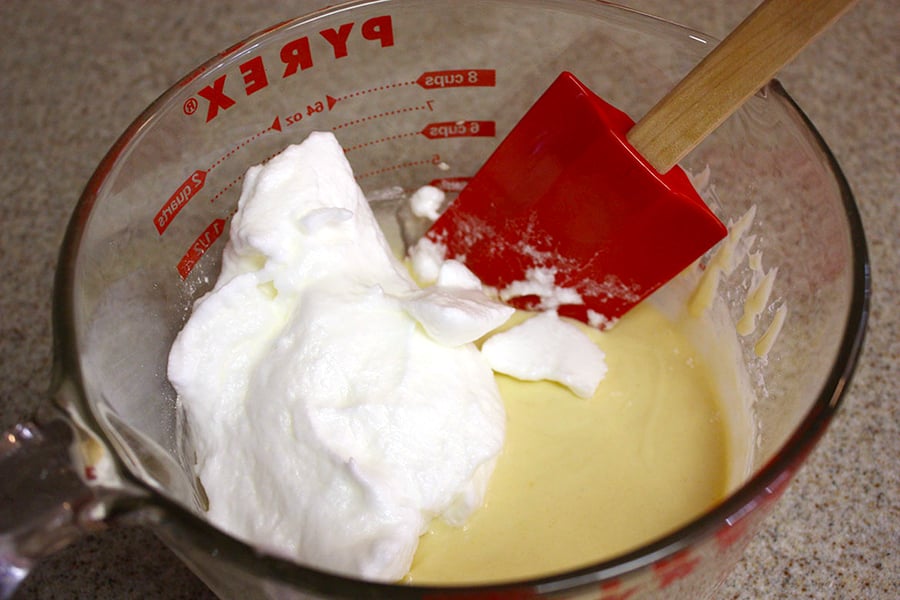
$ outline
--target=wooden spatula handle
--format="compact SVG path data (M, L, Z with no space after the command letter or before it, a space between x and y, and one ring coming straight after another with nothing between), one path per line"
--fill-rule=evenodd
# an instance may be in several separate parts
M747 99L765 84L815 37L848 10L858 0L766 0L637 123L627 134L629 142L661 173L666 172L698 144Z

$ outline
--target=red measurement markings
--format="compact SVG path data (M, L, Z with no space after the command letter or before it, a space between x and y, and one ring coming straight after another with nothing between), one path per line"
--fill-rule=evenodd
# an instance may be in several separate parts
M369 141L360 143L344 148L344 152L347 153L367 147L378 144L414 136L418 136L422 133L418 131L411 132L406 132L384 137Z
M155 216L154 219L154 224L159 234L162 235L174 219L186 205L204 186L207 172L200 170L196 170L189 176L167 200Z
M328 95L326 98L326 103L320 100L306 106L306 116L310 117L318 113L325 112L327 102L327 110L330 111L333 106L332 98ZM285 126L291 126L297 124L304 118L303 109L285 117Z
M428 124L420 133L430 139L456 138L459 137L494 137L496 129L494 121L473 121L459 120L461 121L441 122Z
M437 165L441 163L441 156L436 154L429 158L416 161L409 161L389 166L363 173L357 176L357 179L363 179L374 176L402 169L426 165Z
M208 174L241 149L268 132L282 130L279 118L277 116L271 126L245 139L219 158L206 170L197 170L192 173L179 185L177 189L166 201L154 217L154 223L159 235L163 234L175 218L188 203L192 199L198 195L205 185ZM212 199L213 202L236 183L239 179L228 184L224 189L219 191Z
M433 89L463 87L492 87L496 85L496 71L492 69L462 69L458 70L431 71L424 73L414 80L393 82L358 90L337 96L326 95L327 106L330 111L338 102L363 96L374 93L392 91L399 88L417 85L425 89Z
M232 156L238 151L262 136L272 131L282 132L282 128L279 117L276 116L272 124L268 127L246 138L220 157L209 167L208 171L212 171Z
M329 110L338 102L352 98L363 96L368 94L393 90L403 87L414 85L418 83L415 79L410 81L394 82L359 90L345 94L336 97L328 96L326 98Z
M383 137L368 141L355 144L344 148L344 152L347 153L371 146L414 136L422 135L430 139L441 139L457 137L491 137L495 136L496 127L494 121L455 121L449 122L431 123L420 131L405 132Z
M210 200L210 202L214 202L222 196L235 185L243 179L244 175L241 174L230 182L225 186L218 191Z
M404 107L391 110L380 113L359 118L337 125L332 128L335 131L352 126L378 119L410 112L421 111L425 110L429 111L433 110L432 105L432 101L428 100L425 104L416 106Z
M414 85L418 85L425 89L432 89L462 87L492 87L496 85L496 71L492 69L462 69L458 70L433 71L424 73L414 80L393 82L354 91L337 96L325 96L329 111L339 102L375 93L390 91Z
M213 221L198 237L181 259L176 267L183 280L186 278L197 263L224 231L226 223L224 219L218 218Z
M496 71L492 69L462 69L427 72L423 73L416 81L417 84L426 89L465 87L494 87L496 83Z
M210 200L210 202L215 202L238 183L242 181L244 177L244 172L218 191ZM280 153L280 151L276 151L263 158L259 163L266 163ZM232 210L231 215L233 215L237 210L237 206Z

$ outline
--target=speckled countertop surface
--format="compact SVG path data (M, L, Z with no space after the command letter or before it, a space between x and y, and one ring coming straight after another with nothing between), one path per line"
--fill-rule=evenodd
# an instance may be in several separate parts
M862 360L839 416L750 546L744 558L719 591L719 598L900 598L900 408L898 404L900 241L900 180L900 12L894 0L865 0L790 65L779 77L827 140L856 194L868 239L874 285L869 332ZM54 266L67 219L86 181L110 145L143 108L181 76L208 57L258 29L329 3L321 1L244 2L239 0L131 2L127 0L4 0L0 7L0 269L0 424L4 429L26 418L44 398L49 379L51 339L49 322ZM204 598L212 595L152 534L140 529L114 529L80 540L38 566L20 590L16 598ZM721 37L757 4L754 0L635 0L624 3Z

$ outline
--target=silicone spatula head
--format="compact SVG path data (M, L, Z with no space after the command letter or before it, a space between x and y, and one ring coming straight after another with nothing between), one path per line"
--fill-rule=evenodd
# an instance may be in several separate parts
M848 10L858 0L765 0L635 125L628 116L603 101L568 73L563 73L522 119L452 205L425 236L446 246L449 256L461 259L486 283L500 289L501 297L522 308L558 308L560 313L598 324L618 317L682 270L725 235L725 228L697 196L684 173L674 165L819 34Z
M505 138L456 199L426 233L427 238L446 247L448 257L460 259L487 285L497 288L502 299L519 308L536 309L556 308L560 314L595 323L616 319L693 262L726 235L726 228L699 197L684 172L676 167L661 175L630 146L625 136L635 123L625 114L599 98L570 73L563 72Z

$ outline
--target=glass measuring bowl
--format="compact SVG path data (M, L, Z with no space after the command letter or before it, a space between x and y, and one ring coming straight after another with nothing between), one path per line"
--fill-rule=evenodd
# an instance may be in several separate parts
M57 374L54 399L75 426L73 452L81 479L71 480L67 506L48 501L48 513L83 527L102 522L135 521L150 526L222 597L411 597L468 594L525 596L556 593L573 597L698 596L709 591L737 559L746 540L799 465L833 414L856 358L864 320L867 289L864 242L850 194L837 167L809 124L777 85L770 86L690 157L685 165L698 173L709 165L722 217L738 217L755 204L760 248L780 271L774 296L788 300L791 314L767 362L756 366L767 388L756 406L760 437L753 477L716 508L685 527L635 551L591 567L537 581L476 590L436 590L368 584L307 569L264 555L208 526L199 516L204 502L193 481L189 441L164 374L167 351L193 300L211 286L244 171L315 129L335 131L366 192L398 187L409 190L434 180L451 190L474 172L502 136L561 69L571 70L603 97L638 117L706 52L706 37L666 23L595 2L360 2L280 25L222 53L169 91L130 128L100 166L76 212L62 253L56 310ZM24 560L6 572L24 574L27 560L78 531L63 527L42 538L47 527L17 525L14 536ZM46 422L14 432L7 455L23 458L38 441L67 435ZM7 512L30 523L25 507ZM739 290L745 281L735 277L728 287Z

